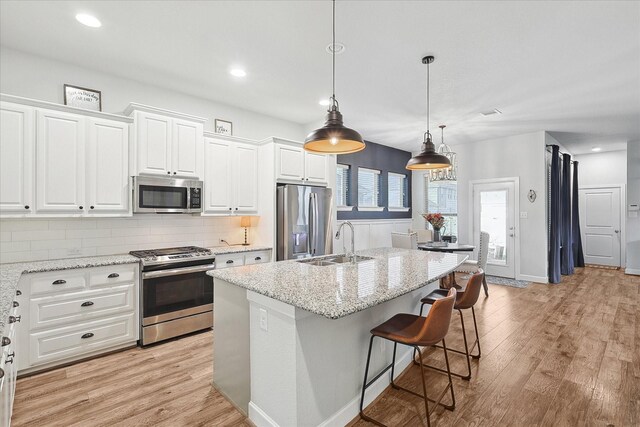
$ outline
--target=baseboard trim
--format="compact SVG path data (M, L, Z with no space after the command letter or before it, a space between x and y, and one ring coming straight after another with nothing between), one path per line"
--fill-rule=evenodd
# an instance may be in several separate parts
M542 276L536 276L532 275L520 274L517 279L520 280L533 282L538 283L547 284L548 282L548 277Z
M252 423L257 427L279 427L277 423L266 414L262 409L257 406L254 402L250 401L248 406L249 418Z
M625 270L625 274L634 275L640 275L640 269L626 268Z
M359 415L360 396L358 395L338 411L318 425L321 427L341 427L348 424ZM258 427L278 427L280 426L259 407L254 402L250 401L248 407L249 417L250 421ZM389 375L383 375L368 388L365 397L364 407L365 407L375 400L390 384ZM411 348L401 357L397 358L394 373L396 379L411 364L413 352ZM377 373L371 373L371 377Z

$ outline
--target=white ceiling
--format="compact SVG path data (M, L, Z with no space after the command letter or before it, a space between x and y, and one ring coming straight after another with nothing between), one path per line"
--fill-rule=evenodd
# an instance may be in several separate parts
M629 140L640 139L640 2L563 2L491 2L347 1L337 1L337 40L347 45L345 53L337 57L337 96L347 125L360 131L368 140L411 150L418 149L424 127L425 67L420 60L426 53L437 56L431 67L432 132L441 123L447 124L446 142L457 144L547 129L572 152L585 152L595 145L617 150ZM324 111L317 101L330 95L331 58L324 50L331 40L331 2L296 1L5 1L0 2L0 43L9 47L131 78L309 125L322 122ZM79 12L93 13L104 23L101 29L90 29L78 24L73 17ZM230 77L227 70L236 64L245 67L249 75L242 82ZM478 113L497 108L504 114L484 118Z

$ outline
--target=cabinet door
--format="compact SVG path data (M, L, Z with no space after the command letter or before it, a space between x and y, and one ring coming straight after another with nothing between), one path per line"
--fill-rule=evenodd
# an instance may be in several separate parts
M276 144L276 179L292 181L304 181L304 152L302 147L298 147L280 144Z
M195 123L190 121L173 119L172 141L171 174L173 175L198 178L200 177L202 168L203 146L203 125L200 123Z
M35 141L34 108L2 102L0 108L0 214L23 214L33 212L34 207L32 198L34 149Z
M87 196L88 214L127 214L129 210L128 171L128 125L124 123L99 119L88 119L87 160L86 164L87 176Z
M317 154L313 153L305 152L305 181L317 183L327 183L327 155Z
M235 156L233 181L235 185L234 210L237 213L257 213L258 209L258 162L257 147L246 144L237 144L235 148Z
M205 142L205 166L204 189L204 213L231 213L232 207L232 170L233 164L232 148L229 142L206 137Z
M135 112L136 137L137 153L138 174L165 175L171 174L171 142L172 122L170 118L150 113L142 112Z
M74 114L45 110L38 110L37 115L37 160L36 177L37 187L36 191L38 212L64 213L80 214L84 211L84 197L85 163L84 143L86 138L84 118Z

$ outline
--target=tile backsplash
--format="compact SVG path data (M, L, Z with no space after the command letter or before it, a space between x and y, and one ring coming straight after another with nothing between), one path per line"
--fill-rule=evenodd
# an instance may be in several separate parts
M219 239L223 239L232 244L242 243L244 238L244 229L240 228L240 217L199 217L184 215L135 215L130 218L75 218L53 219L0 219L0 263L4 263L127 253L132 250L191 245L207 247L223 246ZM251 228L248 235L251 239Z

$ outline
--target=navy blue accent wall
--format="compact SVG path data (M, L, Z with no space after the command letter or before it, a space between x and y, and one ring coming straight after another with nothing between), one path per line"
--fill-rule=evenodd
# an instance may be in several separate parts
M350 180L349 205L356 206L353 211L337 211L337 220L366 219L402 219L411 218L411 210L404 212L391 212L387 211L388 187L388 172L403 174L407 177L407 206L411 208L411 172L406 169L406 165L411 156L409 152L366 141L366 149L356 153L337 156L337 164L349 165ZM380 212L357 211L358 169L359 167L381 171L380 184L379 204L386 208Z

